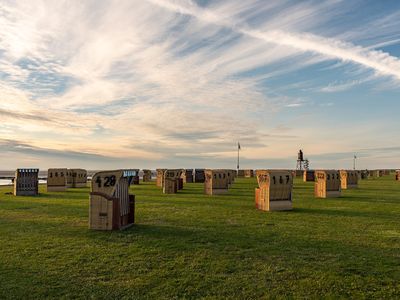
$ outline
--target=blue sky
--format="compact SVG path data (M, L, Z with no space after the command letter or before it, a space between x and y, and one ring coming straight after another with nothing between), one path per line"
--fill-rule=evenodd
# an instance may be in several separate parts
M358 168L399 168L400 144L398 140L400 101L400 2L396 0L376 1L356 0L306 1L216 0L210 1L172 0L66 1L0 1L0 158L3 170L19 167L82 167L90 169L116 168L199 167L236 167L236 141L242 144L241 158L242 168L295 168L297 150L302 148L313 168L351 168L353 154L358 154Z

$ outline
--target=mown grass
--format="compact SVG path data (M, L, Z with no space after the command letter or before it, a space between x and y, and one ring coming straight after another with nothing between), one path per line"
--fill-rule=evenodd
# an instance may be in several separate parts
M254 190L257 182L253 179L238 179L227 196L204 196L202 184L188 184L178 195L165 195L152 183L132 187L132 193L136 194L136 226L121 232L88 231L88 189L72 189L64 193L46 193L43 185L39 197L16 197L4 194L11 191L10 187L0 187L0 299L19 298L126 298L147 299L202 298L214 299L229 298L245 299L266 298L400 298L400 184L391 177L362 181L358 190L344 191L343 197L336 199L314 199L312 183L295 182L293 211L269 213L254 209Z

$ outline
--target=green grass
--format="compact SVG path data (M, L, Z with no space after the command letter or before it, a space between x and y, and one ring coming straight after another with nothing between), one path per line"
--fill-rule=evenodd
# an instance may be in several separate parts
M203 186L199 184L187 184L184 190L175 195L165 195L152 183L133 186L132 193L136 194L136 225L128 230L119 232L88 231L88 189L72 189L64 193L46 193L43 185L39 197L16 197L4 194L11 191L11 187L0 187L0 299L15 298L135 298L160 299L183 298L234 298L243 299L266 298L400 298L400 184L391 177L362 181L358 190L343 191L343 197L335 199L314 199L313 194L313 183L304 183L296 179L294 193L294 210L289 212L264 212L254 209L254 190L257 182L253 179L238 179L228 195L214 196L203 195Z

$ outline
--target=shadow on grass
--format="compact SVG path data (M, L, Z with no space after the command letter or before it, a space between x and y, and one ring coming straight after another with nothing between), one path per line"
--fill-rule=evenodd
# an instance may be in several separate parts
M294 208L292 212L314 215L334 216L345 217L357 217L368 218L377 219L375 218L391 220L399 215L397 213L383 212L375 212L377 211L371 212L364 211L344 210L333 209L313 208Z
M354 202L362 202L380 204L400 204L400 200L396 200L395 198L391 199L386 199L381 197L383 196L377 194L375 198L373 195L363 195L365 196L359 195L346 195L340 198L347 200L345 201Z
M64 192L43 192L38 195L43 198L63 199L70 199L71 197L74 198L82 199L82 195L89 197L90 191L89 187L84 189L74 190L68 190Z

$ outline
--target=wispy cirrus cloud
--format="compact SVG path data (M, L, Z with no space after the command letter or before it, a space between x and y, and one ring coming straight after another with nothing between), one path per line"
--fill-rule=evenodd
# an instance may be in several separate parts
M344 61L353 62L374 70L384 75L391 75L400 81L400 59L399 59L381 51L377 51L368 49L339 40L331 38L327 38L307 33L297 33L287 32L275 29L266 31L252 28L244 24L239 23L232 20L228 16L210 11L199 7L194 2L188 1L148 0L151 2L173 11L177 13L190 15L195 17L202 21L218 25L227 27L238 33L270 43L297 49L301 51L312 52Z
M342 92L350 89L355 86L362 84L362 83L366 81L362 80L351 80L353 81L345 82L338 82L330 83L330 84L326 86L321 88L320 91L323 92L329 93Z

